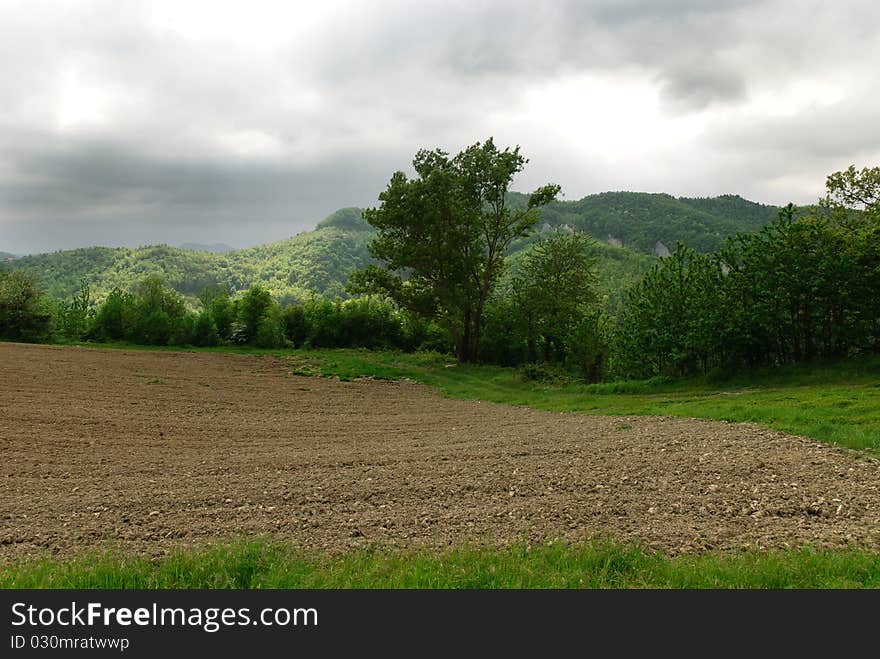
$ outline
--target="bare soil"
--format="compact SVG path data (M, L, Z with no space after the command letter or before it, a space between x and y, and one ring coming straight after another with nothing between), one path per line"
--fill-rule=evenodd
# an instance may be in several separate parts
M719 549L801 547L880 547L880 461L866 455L750 425L677 418L589 416L442 398L434 390L409 382L349 381L294 376L287 358L198 353L128 351L0 343L0 561L47 553L64 556L112 548L158 556L173 548L259 535L288 540L299 546L336 552L364 546L435 547L609 537L674 554Z

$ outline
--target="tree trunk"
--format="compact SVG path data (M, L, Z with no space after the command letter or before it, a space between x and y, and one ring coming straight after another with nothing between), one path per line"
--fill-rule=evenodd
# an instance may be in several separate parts
M457 358L460 363L466 363L470 361L471 357L471 309L466 309L464 313L463 324L463 330L461 342L458 351Z
M453 344L455 355L459 362L465 361L462 357L464 353L463 335L461 329L456 327L454 325L449 329L452 336Z
M471 354L470 358L473 363L478 363L479 359L479 354L481 330L481 326L483 311L483 302L480 301L475 312L473 321Z

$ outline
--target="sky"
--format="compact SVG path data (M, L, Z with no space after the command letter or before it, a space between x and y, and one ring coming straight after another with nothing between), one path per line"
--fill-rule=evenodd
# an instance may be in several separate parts
M99 244L113 246L192 242L246 246L282 239L308 229L339 207L373 207L394 170L406 171L419 148L442 148L452 154L491 135L498 146L519 146L529 162L512 187L525 193L549 182L561 184L565 200L609 190L664 192L677 196L736 194L765 203L811 203L823 194L826 175L850 166L880 165L880 3L873 1L716 0L448 1L293 2L201 0L0 0L0 250L21 254Z

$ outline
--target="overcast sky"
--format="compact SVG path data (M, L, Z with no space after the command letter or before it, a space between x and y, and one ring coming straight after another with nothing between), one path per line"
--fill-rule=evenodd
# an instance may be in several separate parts
M407 170L416 149L440 147L452 152L492 135L499 146L520 145L530 162L513 187L526 192L549 181L561 184L566 200L608 190L666 192L680 197L734 193L765 203L813 202L822 194L826 175L849 165L880 165L880 4L874 0L796 1L601 0L576 2L408 2L170 1L0 0L0 250L23 253L81 246L197 242L245 246L292 236L342 206L372 206L394 170Z

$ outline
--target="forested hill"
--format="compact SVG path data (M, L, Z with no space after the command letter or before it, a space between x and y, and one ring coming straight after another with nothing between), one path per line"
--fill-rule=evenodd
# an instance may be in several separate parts
M278 242L225 253L181 249L164 245L130 248L91 247L29 256L1 264L6 269L22 269L31 272L52 297L64 299L76 292L83 278L89 283L93 298L100 300L116 286L127 291L146 276L160 275L169 286L188 296L195 296L208 285L223 284L233 291L246 289L253 284L262 284L282 301L307 298L313 291L331 297L342 295L350 273L366 264L369 259L367 244L372 236L372 229L361 219L359 209L349 208L338 211L321 222L317 228Z
M114 286L127 290L147 276L161 275L170 286L191 297L210 284L223 284L235 292L261 283L281 300L304 299L314 292L330 297L343 295L349 274L370 261L367 248L373 229L363 221L359 208L344 208L321 221L315 229L278 242L224 253L188 250L162 245L132 249L92 247L24 257L0 263L0 268L29 270L54 298L70 298L83 278L89 283L94 297L101 300ZM557 201L544 208L536 231L568 226L573 230L587 232L601 241L597 260L604 293L614 296L641 276L649 267L658 240L671 250L679 240L703 252L722 247L726 234L757 229L775 217L777 209L732 196L703 199L679 199L663 194L609 192L574 201ZM516 204L526 204L527 196L513 192L510 199ZM516 248L524 248L534 239L517 242Z
M623 192L606 192L585 197L577 201L561 201L552 203L542 209L542 222L557 226L565 224L592 235L599 240L630 247L639 251L653 253L659 241L670 250L680 241L702 252L713 251L722 247L727 236L740 232L755 231L777 217L778 207L752 202L735 195L727 195L710 198L676 198L667 194ZM525 204L528 196L514 193L513 197L517 204Z

